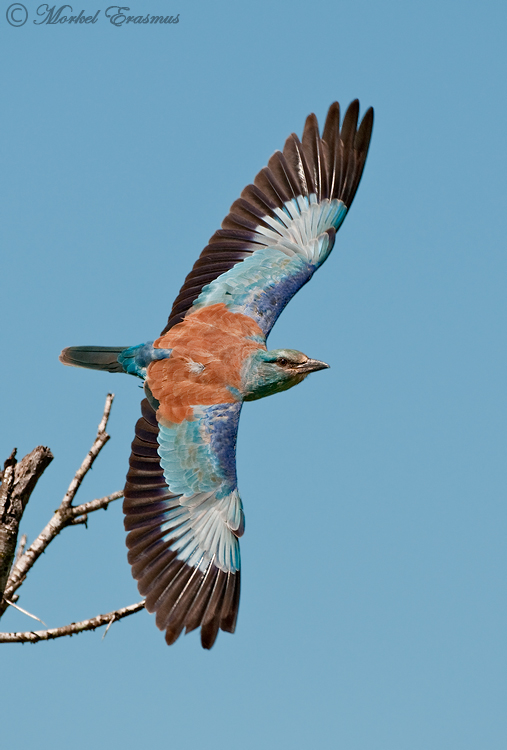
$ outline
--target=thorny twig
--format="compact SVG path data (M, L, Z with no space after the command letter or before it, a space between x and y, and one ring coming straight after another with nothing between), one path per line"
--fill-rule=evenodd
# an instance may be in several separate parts
M123 496L123 492L117 492L99 499L73 507L72 502L80 485L103 447L109 439L109 435L105 431L114 398L113 394L107 394L103 415L92 447L74 477L60 505L47 525L12 568L3 597L11 598L14 593L24 581L28 572L53 539L67 526L75 524L77 519L99 509L108 507L109 503ZM84 518L77 523L86 523Z
M40 631L34 631L7 633L0 633L0 643L24 643L28 642L35 643L45 640L51 640L65 636L71 636L89 630L93 630L107 624L109 628L112 623L120 620L143 609L145 605L144 600L135 604L76 623L72 623L67 626Z
M110 503L122 497L124 492L118 492L78 505L72 504L80 485L109 438L106 429L114 396L108 393L103 413L93 445L75 475L60 505L49 522L26 551L26 535L21 538L14 563L10 569L11 562L7 559L5 575L7 579L6 585L0 588L0 618L9 605L28 613L15 604L19 597L16 592L25 580L28 573L36 561L58 534L65 528L72 525L87 524L88 514L100 509L106 509ZM52 458L51 452L47 449L37 448L16 467L15 450L5 463L4 471L0 473L0 490L4 498L3 507L8 509L11 495L15 496L17 474L26 482L19 481L18 496L23 490L21 514L16 519L14 546L10 553L10 561L14 555L18 527L22 513L37 480ZM37 642L41 640L48 640L89 630L108 624L106 633L112 623L144 608L144 601L112 612L62 627L42 631L18 633L0 633L0 643L15 642ZM0 533L3 529L4 519L0 513Z
M4 598L4 599L7 603L9 605L16 609L22 613L40 622L47 627L46 623L41 619L22 608L12 601L9 600Z
M64 509L70 507L77 491L87 473L92 466L95 460L110 437L106 432L107 425L114 397L114 394L107 394L106 401L102 418L98 428L97 435L92 447L74 477L63 499L59 509Z

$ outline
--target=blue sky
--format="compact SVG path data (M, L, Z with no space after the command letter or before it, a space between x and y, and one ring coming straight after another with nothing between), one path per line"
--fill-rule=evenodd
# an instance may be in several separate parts
M105 17L106 2L71 7L100 16L94 25L33 25L38 2L25 1L30 20L17 29L6 22L7 1L0 12L1 98L1 295L2 346L0 459L17 446L21 456L38 444L49 445L56 456L31 499L22 527L32 541L58 504L93 439L107 391L116 393L108 444L79 493L81 502L122 488L141 394L132 378L62 368L57 358L62 347L74 344L132 345L158 336L185 275L241 190L312 110L322 122L332 100L376 107L376 123L363 181L328 263L290 304L272 333L270 347L295 347L332 365L293 390L243 408L238 447L239 482L248 524L242 543L243 587L237 634L221 634L212 652L205 653L195 632L169 648L145 611L113 626L103 642L100 631L50 643L1 647L3 738L6 747L71 748L157 746L187 748L399 750L506 748L505 370L506 100L505 4L498 2L264 2L249 4L151 0L131 6L132 12L179 15L179 24L113 27ZM90 517L89 528L67 529L40 560L22 590L21 604L54 627L139 601L126 559L121 507ZM1 621L1 630L30 629L33 622L10 610Z

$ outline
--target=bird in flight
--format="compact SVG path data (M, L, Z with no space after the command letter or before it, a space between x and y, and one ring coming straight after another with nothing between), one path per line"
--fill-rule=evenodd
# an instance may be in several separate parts
M124 508L129 562L148 611L156 613L156 625L165 632L166 643L173 644L182 632L201 628L201 643L206 650L213 646L219 629L235 632L240 592L240 538L244 531L244 515L236 478L236 439L242 404L292 387L328 364L291 349L268 350L265 342L276 320L291 298L326 260L359 185L368 150L373 124L373 110L369 108L358 127L359 101L350 103L340 127L340 107L336 101L330 107L321 137L314 113L307 118L301 142L294 133L244 190L190 271L173 305L166 327L157 340L132 347L72 347L64 349L59 358L66 365L130 374L143 379L145 395L136 427L124 495Z

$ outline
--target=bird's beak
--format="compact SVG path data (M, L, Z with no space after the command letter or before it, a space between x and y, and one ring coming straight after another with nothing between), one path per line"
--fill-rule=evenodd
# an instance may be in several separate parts
M304 363L298 366L298 372L308 373L313 372L324 369L328 369L330 366L325 362L313 359L309 359Z

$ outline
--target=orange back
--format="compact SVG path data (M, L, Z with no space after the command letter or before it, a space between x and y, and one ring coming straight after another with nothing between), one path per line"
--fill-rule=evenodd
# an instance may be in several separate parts
M262 331L254 320L243 314L230 312L222 302L189 313L183 320L154 342L155 348L171 348L171 358L152 362L147 369L147 382L153 394L160 404L157 416L159 422L179 423L193 418L192 406L231 403L237 400L227 386L240 390L241 384L241 369L246 358L257 349L266 349L265 344L248 338L256 336L264 339Z

